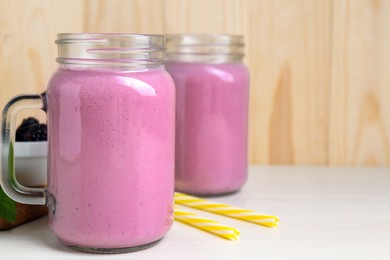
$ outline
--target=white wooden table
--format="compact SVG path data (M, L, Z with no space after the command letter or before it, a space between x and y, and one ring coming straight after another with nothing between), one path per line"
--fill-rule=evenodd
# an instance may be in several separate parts
M77 252L62 246L50 231L45 217L8 231L0 232L0 259L16 258L21 259L76 259L87 258L134 259L390 259L390 168L334 168L312 167L251 167L249 181L239 193L224 197L213 198L213 200L280 216L280 228L271 229L212 214L194 210L192 211L234 226L242 232L239 241L228 241L193 228L180 223L174 223L173 227L166 237L155 247L139 252L115 255L99 255Z

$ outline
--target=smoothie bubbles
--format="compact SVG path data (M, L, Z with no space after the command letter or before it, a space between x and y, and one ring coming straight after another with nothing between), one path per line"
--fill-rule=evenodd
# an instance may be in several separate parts
M166 36L167 51L166 56L167 63L166 68L173 78L176 86L176 145L175 176L175 189L179 191L202 196L227 194L237 191L243 186L247 178L247 145L249 74L247 69L242 62L244 45L242 36L230 35L170 35Z
M105 34L59 34L56 42L58 46L58 69L51 78L46 92L42 95L31 95L19 96L10 101L4 110L2 130L3 148L1 185L6 193L16 201L29 204L46 204L49 209L49 225L54 234L67 246L84 251L102 253L114 253L135 251L149 247L161 240L171 227L173 219L175 117L175 90L173 81L164 68L164 36L158 35ZM23 108L44 109L47 113L48 135L48 186L44 189L34 189L22 186L15 180L13 158L16 113Z

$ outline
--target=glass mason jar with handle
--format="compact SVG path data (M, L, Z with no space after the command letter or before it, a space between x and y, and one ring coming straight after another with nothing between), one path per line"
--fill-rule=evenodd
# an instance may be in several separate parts
M65 245L84 251L102 253L114 253L134 251L149 247L157 243L170 229L173 219L175 111L175 91L173 81L164 68L164 36L158 35L105 34L59 34L56 42L58 46L58 70L52 75L46 92L41 95L24 95L15 97L8 103L3 112L2 133L2 169L1 184L5 192L16 201L28 204L46 204L49 209L49 224L52 231ZM13 152L17 111L27 108L41 109L47 112L48 136L48 187L43 189L24 187L15 180Z
M176 145L175 186L176 190L197 195L205 196L220 195L238 191L244 184L247 178L247 147L249 76L248 70L242 62L244 45L242 36L234 35L186 34L166 35L167 52L166 50L167 69L173 78L176 86Z

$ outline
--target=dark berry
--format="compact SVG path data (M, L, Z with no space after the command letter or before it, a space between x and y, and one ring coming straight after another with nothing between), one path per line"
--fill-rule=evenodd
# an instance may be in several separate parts
M23 120L22 124L19 126L16 132L16 141L46 141L47 139L47 128L46 124L40 124L38 120L34 118L30 117L28 118Z
M28 118L23 120L22 125L22 126L25 125L23 126L35 125L39 124L39 121L36 119L32 117L30 117Z

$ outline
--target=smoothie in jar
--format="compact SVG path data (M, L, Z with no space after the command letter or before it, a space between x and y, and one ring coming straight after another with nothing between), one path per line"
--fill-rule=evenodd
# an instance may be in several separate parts
M249 72L241 60L242 56L242 38L237 36L213 35L167 35L167 60L166 68L174 80L176 88L176 141L175 164L175 187L177 191L203 196L228 194L239 190L247 180L247 144L248 120Z
M47 206L50 229L63 244L77 250L96 253L122 253L142 250L157 244L169 230L173 222L174 204L175 95L175 88L172 78L165 69L164 62L165 41L163 35L100 33L91 34L77 33L66 33L57 35L58 57L58 69L54 72L44 93L14 96L3 109L2 128L2 144L0 184L3 191L14 201L26 204ZM47 187L37 188L23 186L15 179L14 150L16 126L16 116L19 110L28 109L40 109L47 113L48 141L47 170Z
M174 125L174 92L173 83L168 73L161 69L153 69L141 72L128 72L85 70L59 69L52 78L47 91L49 139L49 170L48 191L56 200L55 210L50 211L50 227L64 244L90 248L123 248L144 245L161 239L171 226L173 210L173 187L174 129L170 126Z

